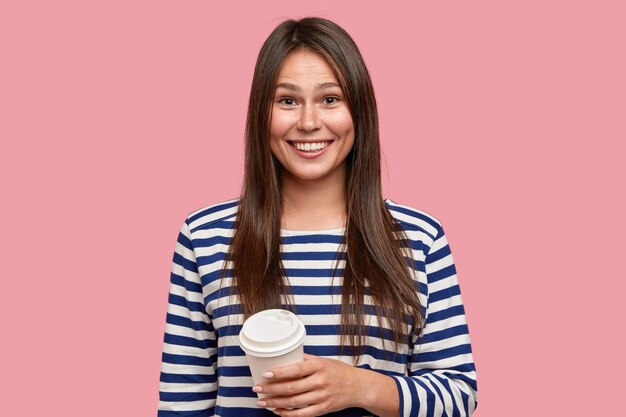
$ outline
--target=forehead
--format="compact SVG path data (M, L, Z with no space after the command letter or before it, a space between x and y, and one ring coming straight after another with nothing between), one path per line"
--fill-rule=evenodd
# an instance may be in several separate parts
M285 60L278 75L278 81L297 81L302 82L313 81L318 82L323 80L338 83L338 80L331 67L323 57L318 53L307 50L298 50L289 55Z

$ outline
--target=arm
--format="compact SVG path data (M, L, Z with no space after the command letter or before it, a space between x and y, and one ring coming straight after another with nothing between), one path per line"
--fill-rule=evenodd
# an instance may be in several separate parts
M425 328L421 339L413 338L405 376L391 376L361 368L356 368L336 360L306 355L304 363L288 365L276 369L264 376L267 382L255 387L253 391L265 393L275 398L265 398L258 403L259 407L278 408L282 417L311 417L351 407L363 408L382 417L394 416L411 417L424 415L435 416L471 415L476 406L476 391L475 372L465 317L455 270L448 244L441 227L426 257L426 270L428 286L428 299ZM303 408L287 409L309 405Z
M425 328L421 339L414 338L413 343L414 347L409 360L407 376L394 376L400 400L400 416L411 417L421 415L427 409L426 415L440 416L445 415L471 415L477 404L477 394L476 375L466 320L454 263L443 229L439 227L437 235L426 257L426 271L428 282L428 301Z
M164 341L160 382L160 399L158 409L158 417L192 416L213 416L217 386L216 364L217 360L217 350L215 332L203 303L202 287L198 272L188 224L184 223L179 234L173 261Z
M352 407L364 408L380 417L397 417L399 408L399 394L393 379L381 373L353 366L337 360L305 354L305 362L278 367L263 375L267 382L253 388L254 392L267 394L275 397L263 399L256 403L260 407L277 408L276 412L285 417L313 417Z

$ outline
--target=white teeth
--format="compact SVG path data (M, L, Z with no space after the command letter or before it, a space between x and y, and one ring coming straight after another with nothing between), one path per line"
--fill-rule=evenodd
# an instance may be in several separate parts
M298 150L308 152L315 152L321 150L325 148L329 142L318 142L312 143L308 142L304 143L297 142L293 142L294 145Z

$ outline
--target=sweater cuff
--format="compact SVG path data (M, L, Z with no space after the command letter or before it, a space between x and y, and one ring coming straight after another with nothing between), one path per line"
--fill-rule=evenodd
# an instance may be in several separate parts
M399 399L399 416L404 417L417 417L420 409L420 402L414 379L407 376L391 376L394 380L398 389Z

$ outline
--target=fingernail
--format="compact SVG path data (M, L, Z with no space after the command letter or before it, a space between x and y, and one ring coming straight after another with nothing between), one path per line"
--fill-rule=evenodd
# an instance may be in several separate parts
M255 386L252 388L253 392L258 393L262 392L262 387L260 386Z
M273 372L266 372L262 374L263 378L268 379L270 379L274 377L274 376Z
M256 405L259 407L266 407L267 405L268 404L264 401L257 401Z

